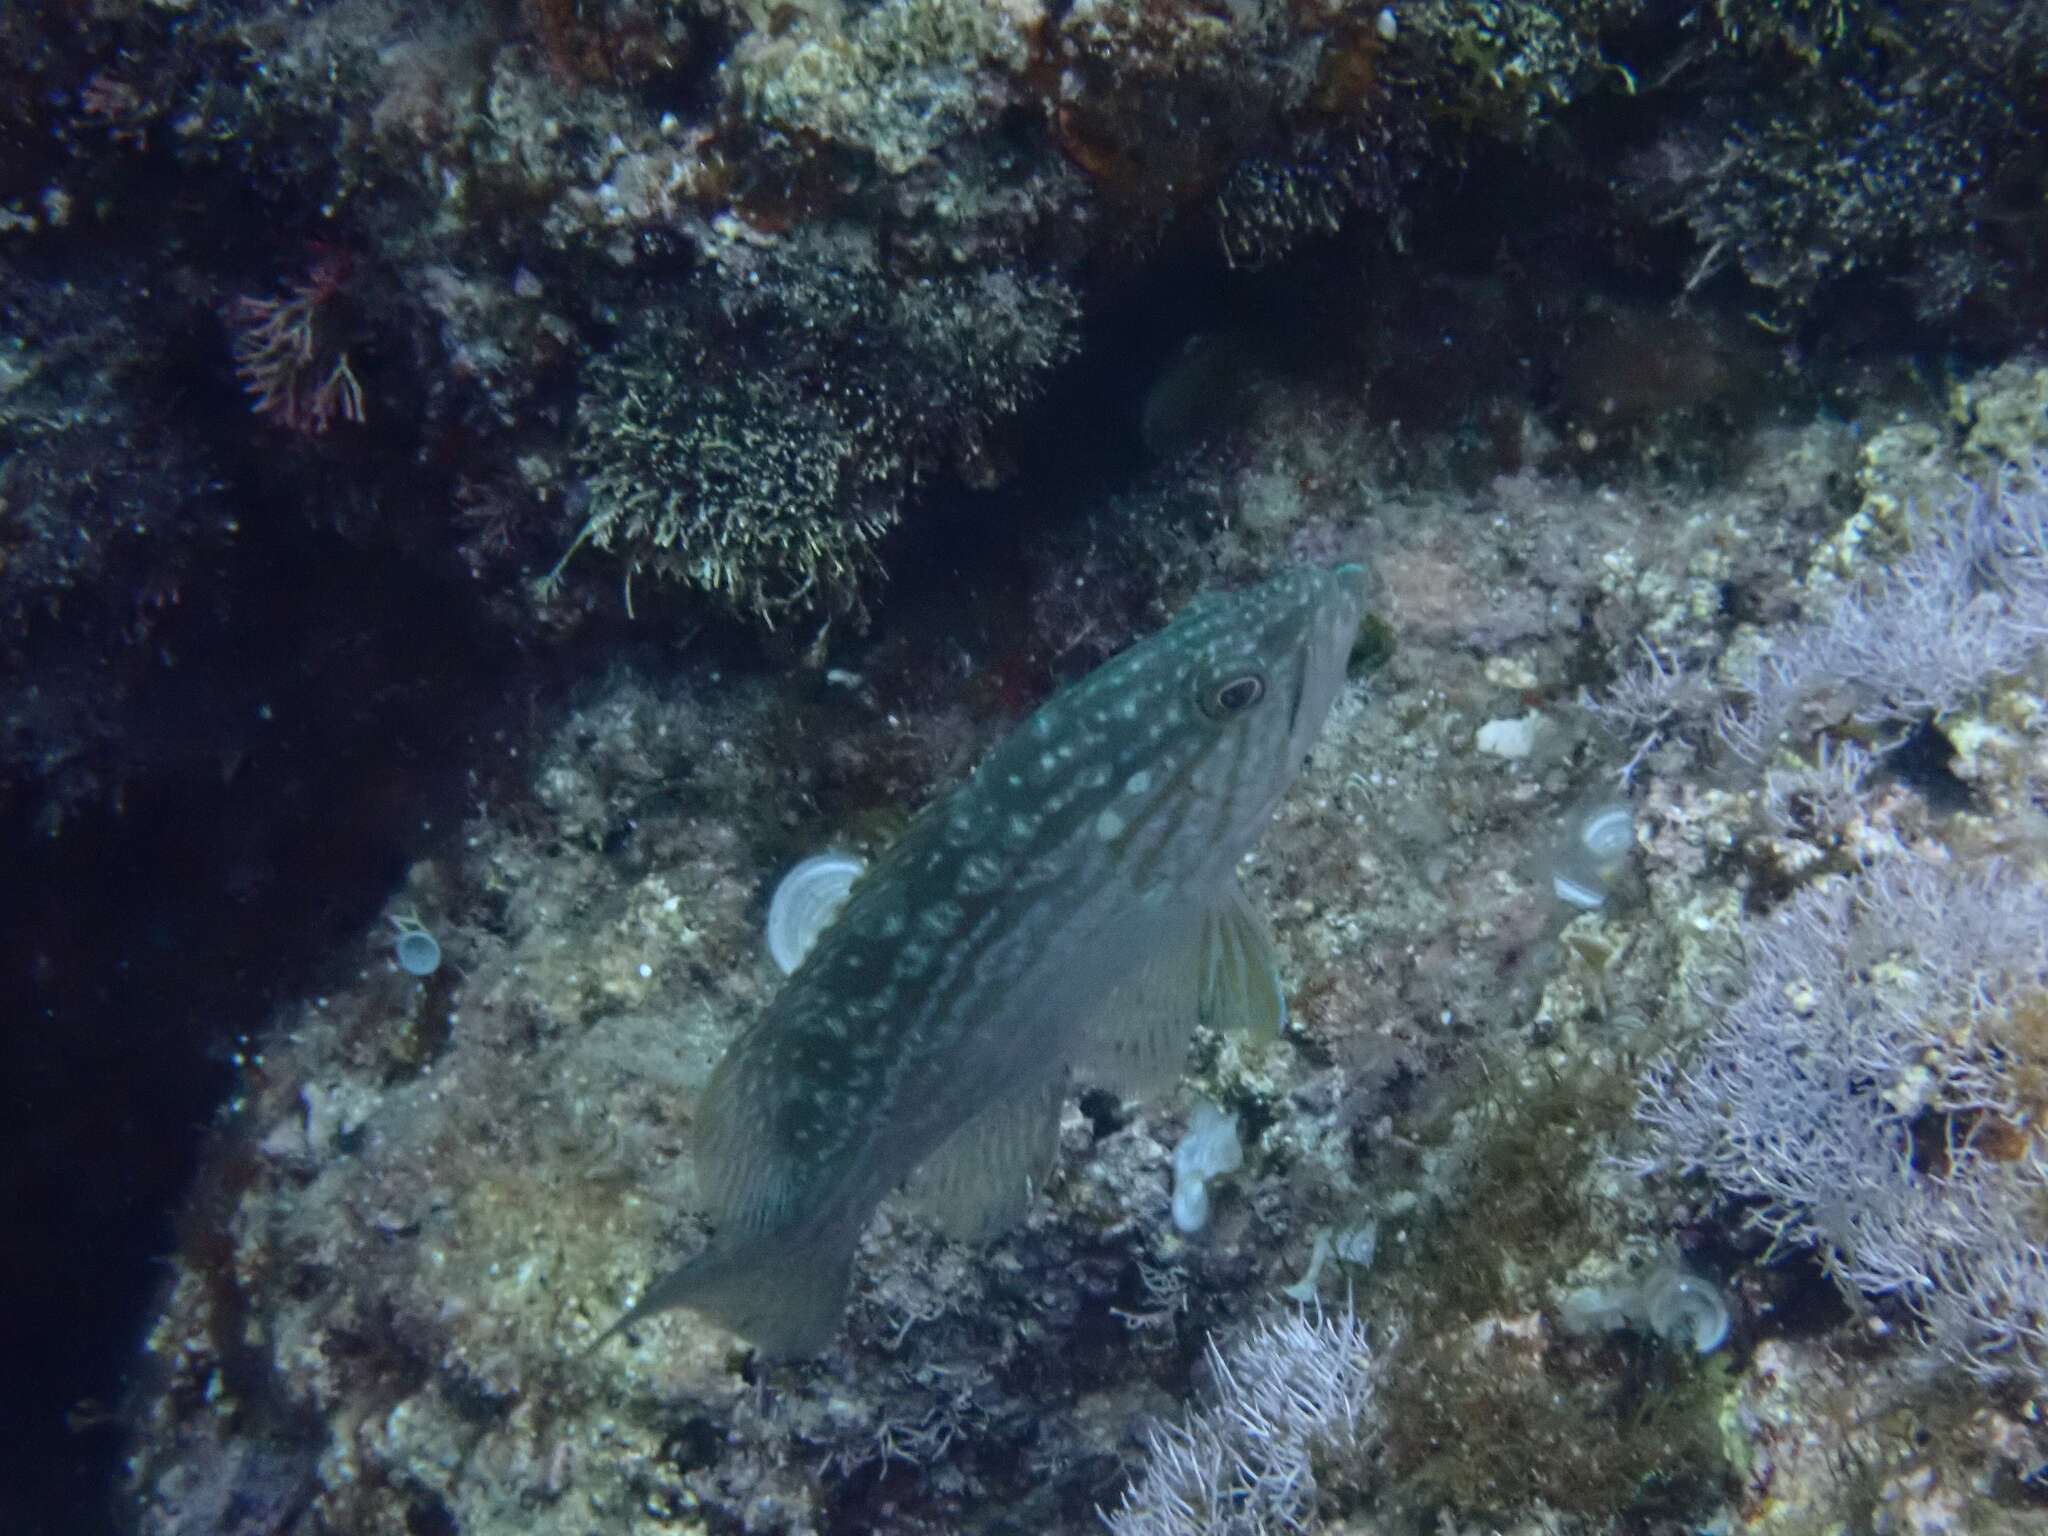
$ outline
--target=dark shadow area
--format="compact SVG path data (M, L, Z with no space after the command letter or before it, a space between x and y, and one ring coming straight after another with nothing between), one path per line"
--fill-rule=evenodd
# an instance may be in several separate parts
M162 738L142 759L173 767L127 786L119 804L76 816L53 837L18 816L0 828L0 858L9 872L0 966L14 993L0 1067L7 1112L0 1153L13 1232L4 1263L10 1383L1 1424L14 1470L0 1496L0 1524L13 1533L102 1529L121 1447L113 1412L141 1359L139 1328L176 1241L174 1226L209 1120L237 1082L236 1060L279 999L310 991L367 961L360 936L409 864L457 833L472 794L484 794L503 764L495 739L549 691L536 666L477 621L470 597L387 557L292 525L272 541L254 538L227 572L240 598L229 623L179 636L179 664L155 681L131 730Z

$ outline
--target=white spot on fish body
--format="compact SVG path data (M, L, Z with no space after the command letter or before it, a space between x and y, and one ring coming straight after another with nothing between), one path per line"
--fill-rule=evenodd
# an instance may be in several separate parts
M1125 792L1134 795L1142 795L1149 791L1152 782L1149 770L1140 769L1129 776L1124 785Z
M1126 827L1124 818L1112 810L1105 810L1100 813L1096 820L1095 829L1098 838L1106 842L1111 841L1122 835Z
M1036 819L1020 812L1011 814L1007 821L1005 830L1007 839L1011 842L1020 844L1030 841L1036 834L1038 823Z
M986 854L976 854L969 857L963 865L956 880L956 890L962 895L980 895L995 889L1002 879L1003 867L998 860Z

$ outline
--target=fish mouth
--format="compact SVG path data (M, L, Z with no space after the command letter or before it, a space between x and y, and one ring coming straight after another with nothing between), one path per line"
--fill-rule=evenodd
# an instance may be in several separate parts
M1329 569L1330 586L1319 608L1315 633L1297 663L1288 737L1298 741L1305 707L1312 717L1302 749L1304 753L1322 729L1324 715L1344 685L1350 656L1369 602L1371 579L1365 566L1349 562Z
M1353 562L1332 568L1331 574L1336 590L1325 608L1324 618L1340 686L1370 600L1371 578L1365 566Z
M1339 611L1342 617L1339 638L1348 654L1370 601L1371 576L1364 564L1348 563L1333 568L1331 575L1337 585L1342 605Z

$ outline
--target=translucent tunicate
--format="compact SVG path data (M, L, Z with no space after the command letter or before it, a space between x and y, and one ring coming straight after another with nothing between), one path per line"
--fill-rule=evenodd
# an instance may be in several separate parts
M1629 1325L1631 1308L1638 1294L1632 1287L1586 1286L1574 1289L1563 1297L1559 1306L1559 1319L1565 1331L1576 1336L1589 1336L1616 1331Z
M1567 1332L1585 1336L1633 1326L1645 1328L1666 1342L1688 1347L1698 1354L1712 1353L1726 1341L1731 1327L1731 1312L1720 1290L1706 1278L1683 1267L1675 1258L1664 1259L1639 1281L1581 1287L1566 1294L1559 1304L1559 1320Z
M1730 1312L1718 1289L1702 1277L1672 1265L1651 1274L1642 1291L1642 1309L1650 1330L1669 1342L1688 1343L1697 1354L1708 1354L1719 1348L1730 1331Z
M1551 865L1551 882L1555 896L1568 904L1586 911L1604 906L1610 889L1634 845L1634 828L1631 810L1625 801L1602 797L1578 805L1566 820Z
M1604 803L1589 809L1577 824L1576 831L1579 844L1589 855L1607 864L1624 857L1633 844L1633 822L1628 806L1620 803Z
M773 893L766 923L766 940L773 961L784 975L793 974L825 929L836 919L854 884L865 870L865 861L856 855L830 850L802 860L785 875Z
M1378 1230L1376 1220L1368 1220L1363 1223L1337 1232L1334 1237L1333 1247L1336 1256L1345 1263L1360 1268L1370 1267L1376 1255Z
M435 974L441 963L441 947L435 937L415 915L395 915L390 920L397 936L394 942L394 958L400 969L413 976L423 978Z
M1310 1258L1305 1272L1299 1280L1281 1288L1281 1294L1305 1305L1315 1299L1319 1277L1331 1253L1332 1244L1330 1231L1327 1227L1316 1229L1313 1235Z

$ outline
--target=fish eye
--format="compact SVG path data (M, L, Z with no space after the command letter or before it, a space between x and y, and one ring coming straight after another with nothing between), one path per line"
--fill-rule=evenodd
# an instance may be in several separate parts
M1257 702L1265 691L1265 678L1255 670L1230 676L1218 682L1205 685L1199 696L1200 707L1209 718L1221 720L1240 713Z

